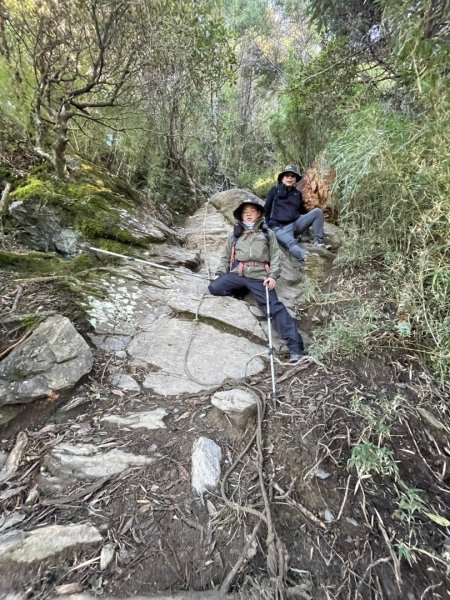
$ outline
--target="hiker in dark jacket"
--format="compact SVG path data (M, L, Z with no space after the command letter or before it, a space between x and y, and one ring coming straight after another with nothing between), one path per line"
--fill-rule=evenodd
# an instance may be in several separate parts
M266 296L264 286L268 286L270 309L273 323L276 330L288 346L291 363L299 360L304 353L304 344L295 322L284 305L280 302L274 289L281 270L281 253L275 234L264 225L264 207L256 201L244 201L234 210L233 215L237 221L233 232L229 237L216 274L217 278L208 286L211 294L219 296L233 296L242 297L249 292L253 294L261 310L266 314Z
M269 192L265 205L265 216L267 224L274 231L278 241L296 258L303 263L308 253L298 245L297 237L311 226L314 238L313 246L325 247L324 238L324 218L323 211L319 208L314 208L308 212L304 206L301 193L295 185L302 179L296 165L286 165L284 170L278 176L278 183Z

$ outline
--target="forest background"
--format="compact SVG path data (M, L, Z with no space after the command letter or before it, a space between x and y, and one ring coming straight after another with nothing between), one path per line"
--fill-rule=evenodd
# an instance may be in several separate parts
M441 382L447 378L450 354L450 157L450 110L449 95L450 33L448 0L306 0L166 0L54 0L1 0L0 5L0 179L2 191L50 162L58 179L70 181L73 157L87 159L116 173L181 221L214 191L235 186L246 187L263 197L273 183L280 166L290 161L300 164L303 171L316 160L319 170L337 172L332 205L345 236L335 265L350 279L363 274L385 292L386 304L368 300L338 314L323 332L321 352L350 357L376 351L416 351Z

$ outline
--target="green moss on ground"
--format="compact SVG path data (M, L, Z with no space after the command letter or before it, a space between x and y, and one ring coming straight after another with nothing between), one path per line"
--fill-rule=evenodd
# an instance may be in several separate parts
M22 254L10 252L0 251L0 269L6 270L26 275L31 275L39 277L44 276L69 276L96 266L96 261L95 257L88 254L80 255L70 260L64 260L50 253L31 252L26 254Z

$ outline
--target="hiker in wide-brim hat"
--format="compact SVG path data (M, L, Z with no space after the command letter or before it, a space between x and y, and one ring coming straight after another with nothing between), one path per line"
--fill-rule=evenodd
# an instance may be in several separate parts
M242 221L242 211L245 205L254 206L258 210L259 210L261 214L264 214L264 204L258 199L253 200L245 200L240 203L235 209L232 214L237 221Z
M266 314L266 286L269 291L269 303L273 324L275 329L287 344L290 354L290 361L297 361L304 353L304 345L295 321L288 312L283 303L279 301L275 289L281 270L281 252L275 234L266 225L264 219L264 206L256 199L242 201L232 213L237 222L232 233L228 237L226 245L216 273L216 278L209 286L210 293L217 296L231 296L241 299L249 292L253 294L261 310Z
M278 174L278 183L269 192L265 205L265 218L268 225L274 232L280 244L288 250L290 254L298 260L299 265L303 265L308 252L299 246L297 238L305 231L311 227L314 239L313 245L317 247L325 247L324 238L324 215L321 209L317 208L307 211L297 184L302 179L298 167L294 164L289 164Z

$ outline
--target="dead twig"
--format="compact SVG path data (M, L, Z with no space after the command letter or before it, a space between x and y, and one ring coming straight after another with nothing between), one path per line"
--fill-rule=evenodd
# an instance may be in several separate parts
M18 340L1 353L0 354L0 360L7 356L13 349L19 345L24 341L32 334L32 330L29 330Z
M14 475L17 470L19 464L22 457L23 452L26 446L28 441L28 437L24 431L20 431L17 436L15 445L11 451L8 457L4 466L0 472L0 483L4 483L10 479Z
M378 565L383 563L387 563L392 561L392 557L383 557L378 559L369 565L364 572L361 579L358 584L356 589L355 596L355 600L361 593L361 589L364 584L365 584L365 580L370 571Z
M234 579L242 566L248 559L248 553L257 535L262 522L260 519L254 527L253 530L238 559L231 570L227 576L223 581L220 587L220 594L226 594L229 590Z
M325 531L328 529L326 524L317 517L310 511L300 503L292 499L287 497L287 504L292 506L296 508L310 520L316 525ZM275 482L273 482L273 488L283 496L283 498L287 496L286 492ZM276 497L275 500L279 500Z
M381 531L387 547L390 553L394 566L394 570L396 582L399 591L401 594L401 589L402 579L401 575L400 562L392 547L382 520L379 513L375 508L375 513L377 517L379 527Z
M72 494L60 497L47 499L44 499L39 503L43 506L48 506L66 504L82 498L85 498L101 488L111 477L104 477L93 483Z
M14 313L17 308L18 304L23 292L23 286L22 286L19 284L17 288L17 292L11 309L11 313Z

